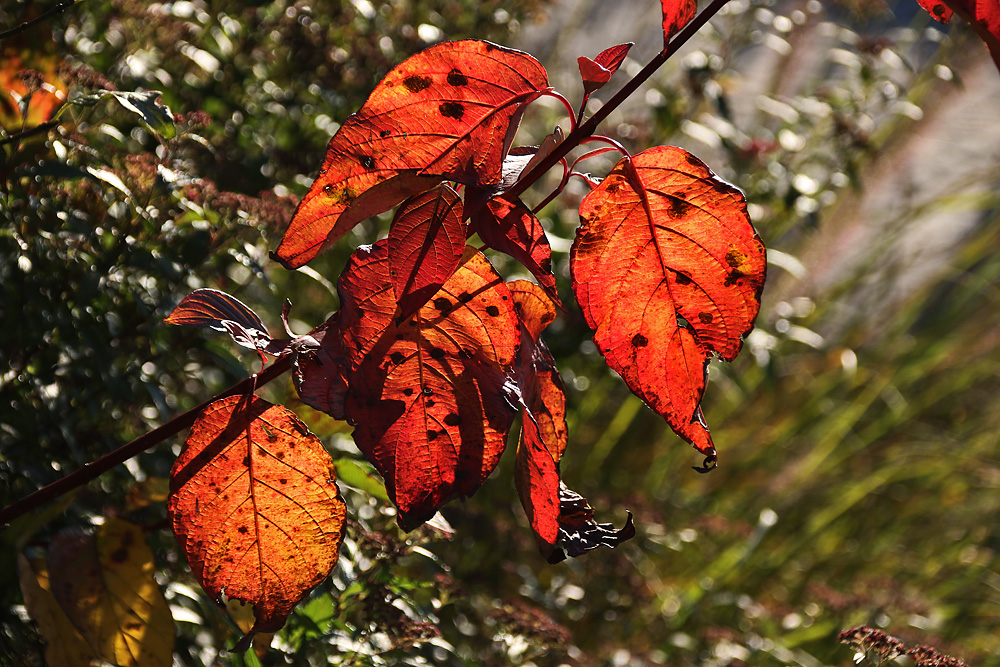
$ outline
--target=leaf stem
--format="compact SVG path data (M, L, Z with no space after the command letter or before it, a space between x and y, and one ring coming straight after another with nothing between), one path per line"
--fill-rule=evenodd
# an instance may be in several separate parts
M39 23L44 21L53 16L64 11L75 4L75 0L63 0L33 19L26 21L15 27L0 32L0 40L16 35Z
M285 355L278 358L261 372L239 382L195 407L175 417L166 423L54 482L3 508L0 512L0 526L6 525L14 519L66 493L91 481L101 474L191 426L206 407L215 401L234 395L247 394L285 373L291 368L292 355Z
M580 145L584 139L593 135L598 125L630 96L716 14L727 4L729 0L712 0L712 2L672 39L669 44L648 63L640 72L626 83L611 99L584 122L578 125L546 158L541 161L526 175L521 178L507 191L508 195L515 197L520 195L558 162L566 157L570 151Z

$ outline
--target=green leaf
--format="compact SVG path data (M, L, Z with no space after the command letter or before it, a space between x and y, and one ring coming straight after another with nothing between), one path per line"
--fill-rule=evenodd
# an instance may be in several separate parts
M170 139L176 136L176 130L173 120L173 114L167 106L156 101L162 93L155 91L120 91L100 90L93 93L76 97L69 102L79 106L91 106L108 97L114 97L123 107L139 116L142 123L150 131L166 139Z
M385 501L389 500L384 484L378 479L373 470L368 469L359 462L348 458L341 458L334 461L338 481Z

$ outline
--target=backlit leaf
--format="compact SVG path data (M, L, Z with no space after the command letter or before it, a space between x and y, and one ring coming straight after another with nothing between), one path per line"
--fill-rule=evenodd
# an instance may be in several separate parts
M516 197L503 196L488 200L486 205L473 214L472 223L476 232L485 244L489 247L514 257L532 273L553 300L559 303L555 280L551 266L551 249L544 230L536 216Z
M436 293L458 266L465 248L466 225L462 218L462 202L457 193L447 184L440 184L436 188L407 200L397 211L388 235L389 261L395 295L400 304L402 318L410 315Z
M293 607L315 586L327 577L337 561L346 509L336 486L332 459L320 443L290 411L253 396L234 396L211 403L194 424L185 446L171 470L171 495L167 507L177 541L206 592L220 603L233 598L253 605L254 622L250 635L280 629Z
M288 268L300 267L352 229L359 221L387 210L409 196L428 190L443 178L473 185L495 184L501 179L501 166L524 106L549 86L543 67L530 55L479 40L439 43L409 58L388 73L358 112L347 118L330 142L321 172L299 206L274 256Z
M26 610L30 616L38 625L39 631L45 642L45 662L48 667L89 667L98 656L72 624L70 620L52 595L47 566L44 559L30 560L21 553L17 557L20 585Z
M90 534L74 530L61 532L53 539L48 556L48 567L52 593L72 624L102 660L125 667L171 665L174 640L174 627L168 606L153 577L156 566L140 527L112 517Z
M712 353L727 361L736 357L758 313L765 274L765 248L749 222L743 194L717 178L701 161L680 148L657 147L621 161L580 206L581 221L570 257L574 290L586 320L595 331L594 340L609 365L620 374L631 389L664 418L679 435L710 457L715 450L698 407L704 391L706 366Z
M239 346L278 355L287 345L288 341L273 341L265 326L255 312L236 298L218 290L203 288L194 291L182 299L164 322L174 325L208 327L217 331L227 332Z
M556 306L540 287L526 281L513 281L509 286L521 324L517 377L522 399L522 427L515 464L515 483L517 491L541 550L546 557L552 554L559 536L559 503L558 492L560 481L558 463L565 449L568 434L565 418L565 393L554 359L540 336L543 329L556 318Z
M399 510L398 524L408 531L430 518L441 504L452 498L469 496L477 490L499 461L515 412L507 400L505 388L517 345L517 322L507 287L482 255L469 247L455 273L431 299L413 315L400 322L400 307L394 295L386 241L358 249L337 285L341 298L340 320L349 379L347 417L357 427L354 436L357 445L383 477L390 497Z
M604 50L594 59L583 57L578 57L578 63L584 85L584 93L588 96L605 85L622 64L633 43L628 43L614 46Z
M662 25L665 45L669 42L673 35L679 31L693 19L697 11L697 0L661 0L662 14Z
M341 345L339 328L337 326L337 314L331 318L331 326L317 335L319 347L307 355L298 355L293 364L294 372L293 377L296 390L303 403L338 420L346 419L345 406L347 384L345 373L345 359Z
M1000 3L996 0L950 0L946 2L941 0L918 0L919 4L941 23L948 23L954 13L958 13L964 19L969 22L979 37L987 44L995 64L1000 70Z

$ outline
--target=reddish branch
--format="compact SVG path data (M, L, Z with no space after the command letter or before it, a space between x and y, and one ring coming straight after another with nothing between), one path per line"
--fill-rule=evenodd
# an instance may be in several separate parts
M189 427L209 404L226 397L241 394L246 394L278 377L290 368L292 356L281 356L258 374L242 381L144 435L42 488L0 510L0 525L4 525L21 515L34 509L94 479L103 473Z
M16 518L94 479L103 473L189 427L210 403L232 395L249 393L289 370L292 357L286 356L278 359L258 375L239 382L228 389L144 435L0 510L0 525L4 525ZM727 4L728 0L714 0L697 16L655 57L634 77L591 117L577 127L543 160L507 192L511 196L519 195L587 138L593 135L600 123L637 89L685 43ZM37 19L0 34L0 39L16 32L20 32L36 22L70 6L73 2L62 2Z

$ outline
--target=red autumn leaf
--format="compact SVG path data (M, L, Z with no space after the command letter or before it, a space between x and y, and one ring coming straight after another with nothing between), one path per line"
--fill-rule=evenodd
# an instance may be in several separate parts
M174 325L208 327L217 331L227 332L238 345L251 349L277 355L287 346L289 341L272 339L263 323L253 310L234 297L215 289L203 288L195 291L184 297L164 322Z
M590 326L595 329L594 340L610 367L619 373L631 389L664 418L678 434L708 456L714 456L714 447L698 407L704 391L706 366L711 353L727 361L736 357L758 313L765 274L765 249L749 221L742 192L720 180L697 158L676 147L657 147L621 161L580 206L581 222L572 250L571 265L575 295Z
M672 36L688 24L694 17L697 11L697 0L661 0L662 12L662 25L664 37L664 46L668 44Z
M490 185L500 181L502 163L524 106L549 86L544 68L530 55L482 41L469 40L437 44L409 58L385 75L361 109L347 119L330 142L321 172L300 204L275 255L287 268L300 267L352 229L359 221L392 208L408 196L427 190L443 178L473 185Z
M918 0L919 4L941 23L948 23L954 13L958 13L964 19L968 21L977 34L987 45L996 65L1000 70L1000 3L996 0Z
M185 447L172 468L168 511L176 538L202 588L222 604L227 599L239 599L253 606L255 622L242 647L255 632L272 632L282 627L293 607L330 573L335 564L343 534L345 506L336 487L333 461L322 445L289 410L253 396L231 396L210 404L193 425Z
M462 202L457 193L447 184L441 184L432 190L409 199L398 209L388 235L389 266L396 297L400 304L402 318L409 316L435 294L456 269L465 250L466 226L462 218Z
M540 337L541 332L556 316L556 306L540 287L526 281L514 281L509 285L521 323L521 343L518 354L518 383L521 394L522 428L515 465L515 485L541 551L550 563L560 562L568 555L579 556L599 546L613 547L635 535L630 513L625 526L618 531L610 524L599 524L593 521L594 514L585 498L567 488L561 481L558 464L565 450L568 434L565 419L565 392L553 358Z
M329 327L314 337L320 345L307 354L297 355L293 363L294 372L293 379L298 394L303 403L338 420L346 419L345 404L347 389L347 381L345 375L345 362L336 314L328 321Z
M604 50L593 60L586 57L579 57L578 62L584 86L584 95L589 95L607 83L623 62L633 43L628 43L614 46Z
M356 427L353 439L383 477L390 497L399 509L398 524L409 531L430 518L444 501L473 494L497 464L515 413L507 398L507 386L517 344L517 320L507 287L482 255L469 247L456 271L435 296L412 316L400 321L400 307L394 296L386 241L358 249L339 281L341 326L349 384L346 415Z
M524 265L540 283L552 299L559 303L555 279L551 267L551 249L543 228L537 217L517 197L509 197L505 195L488 201L485 207L480 208L473 214L472 223L475 231L487 246L512 256Z
M509 286L521 324L517 376L522 402L522 430L517 450L515 480L517 491L543 554L547 557L554 551L559 535L559 476L558 463L565 449L568 435L565 417L565 392L553 358L540 336L542 330L556 318L556 305L541 288L527 281L513 281Z

